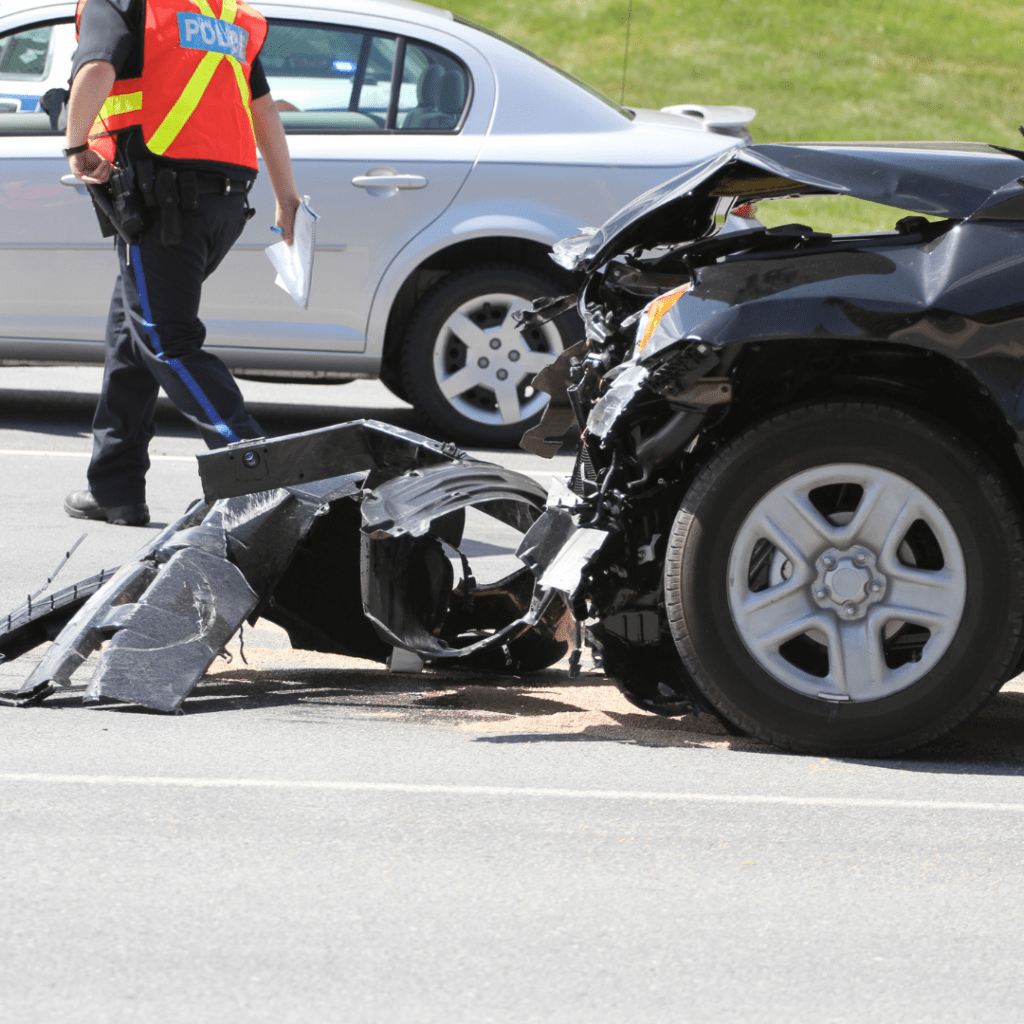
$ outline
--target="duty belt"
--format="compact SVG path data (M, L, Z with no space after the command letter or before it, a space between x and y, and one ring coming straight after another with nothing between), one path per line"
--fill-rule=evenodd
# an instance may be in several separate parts
M230 194L243 193L248 194L254 183L254 179L232 179L225 176L203 172L197 172L198 194Z
M178 171L165 167L157 169L151 162L143 161L136 165L136 173L140 190L147 206L160 208L161 214L161 243L166 246L177 246L181 239L181 211L191 212L197 209L199 195L208 194L232 195L237 194L247 195L253 184L253 179L233 179L227 176L208 172L188 170ZM253 210L247 207L246 214L247 219L252 216Z

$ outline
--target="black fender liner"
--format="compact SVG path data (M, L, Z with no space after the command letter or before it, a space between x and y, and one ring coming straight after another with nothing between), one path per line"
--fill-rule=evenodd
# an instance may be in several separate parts
M42 699L56 686L69 686L76 670L107 641L85 695L87 702L112 699L175 712L242 623L263 616L285 625L296 646L346 651L381 660L396 645L430 659L462 659L478 667L528 670L548 666L566 653L573 624L561 595L537 588L527 567L487 587L477 587L463 555L464 578L456 588L445 545L458 550L466 507L473 507L525 533L543 511L547 491L528 476L468 458L456 448L374 421L359 421L317 431L245 444L199 456L207 503L197 503L120 568L53 595L0 620L0 654L13 659L49 639L55 640L18 692L4 696L5 703L21 705ZM362 609L346 602L343 615L334 604L320 610L315 590L325 584L352 588L358 568ZM316 572L325 543L342 572L335 579Z
M548 492L529 477L503 467L471 460L410 471L379 486L364 501L362 596L365 612L383 638L428 660L464 661L476 667L507 668L517 672L544 667L560 659L569 650L572 622L564 600L556 592L535 587L533 571L526 567L486 587L477 587L466 557L460 551L465 508L474 508L525 534L542 515ZM453 589L453 574L443 547L458 550L463 563L463 580Z

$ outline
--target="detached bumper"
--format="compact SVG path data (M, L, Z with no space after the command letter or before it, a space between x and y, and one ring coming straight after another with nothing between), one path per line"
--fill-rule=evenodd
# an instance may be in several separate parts
M467 508L475 509L526 535L540 530L547 492L528 476L470 458L456 448L376 421L358 421L331 428L235 446L198 456L205 497L121 567L0 618L0 656L10 661L49 639L55 640L18 691L1 697L8 704L29 704L70 683L76 670L105 643L83 699L123 701L175 712L244 621L264 617L285 627L294 647L351 654L384 662L396 646L429 661L465 661L481 668L527 671L547 667L568 653L574 624L567 609L568 589L542 576L557 549L540 555L535 544L522 569L488 586L478 586L467 556L461 550Z

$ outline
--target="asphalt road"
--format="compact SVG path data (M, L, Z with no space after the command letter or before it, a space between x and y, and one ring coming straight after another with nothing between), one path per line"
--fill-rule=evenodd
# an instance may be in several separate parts
M436 673L391 676L372 663L292 652L279 630L261 623L201 682L179 718L113 706L83 709L74 689L35 709L0 709L0 850L5 875L0 907L0 1023L12 1022L516 1022L1001 1022L1021 1019L1024 687L1011 683L980 717L946 740L908 758L879 762L794 757L727 735L710 719L663 720L634 710L592 670L571 681L562 668L522 679ZM81 533L88 535L60 579L69 582L120 561L143 543L148 531L69 521L60 508L64 493L84 484L94 371L0 368L0 462L3 508L0 608L23 602ZM368 414L415 428L415 415L374 383L335 388L243 385L256 416L275 434ZM173 519L199 491L192 455L198 448L171 410L161 413L149 499L157 524ZM500 461L542 474L553 468L515 453L493 453ZM16 686L28 667L19 661L0 667L0 686Z

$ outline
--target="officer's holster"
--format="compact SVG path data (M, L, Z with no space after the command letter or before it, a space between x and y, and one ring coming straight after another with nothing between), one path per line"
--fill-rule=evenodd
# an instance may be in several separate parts
M138 242L145 227L145 213L137 193L135 179L131 168L116 168L105 185L88 185L103 236L108 238L116 233L130 246Z

